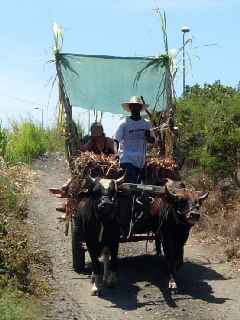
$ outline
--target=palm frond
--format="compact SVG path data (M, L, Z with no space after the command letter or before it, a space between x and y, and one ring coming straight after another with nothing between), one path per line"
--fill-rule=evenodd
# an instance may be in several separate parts
M170 56L166 54L163 54L156 58L154 58L150 61L139 71L137 73L133 83L133 87L136 87L143 73L147 71L147 70L151 68L152 69L163 68L169 66L171 63L171 58Z

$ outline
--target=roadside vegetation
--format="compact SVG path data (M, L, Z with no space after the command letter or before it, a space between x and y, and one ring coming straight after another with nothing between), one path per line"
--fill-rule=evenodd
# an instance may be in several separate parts
M40 307L36 298L47 292L47 285L43 280L39 278L39 273L37 269L41 264L42 255L31 246L29 239L30 228L26 223L26 218L28 213L27 198L30 191L30 187L33 176L31 169L25 165L20 165L7 167L2 160L0 167L0 260L0 320L30 320L40 319Z
M240 258L240 135L240 92L233 88L224 86L218 81L209 85L188 87L185 96L178 99L177 104L177 125L179 129L179 134L177 146L177 155L185 159L183 170L183 178L191 185L198 189L210 192L209 199L205 205L206 212L198 228L206 241L215 240L225 244L225 252L229 260L233 258ZM31 231L26 223L28 211L27 200L33 175L29 165L33 160L50 152L64 152L64 137L60 135L57 129L42 128L30 121L24 121L20 123L13 122L11 128L7 130L0 125L0 320L29 320L40 319L41 309L36 299L45 294L48 290L47 284L39 278L39 269L44 255L30 246L29 235ZM81 126L77 124L78 137L83 136Z
M206 203L206 214L200 226L201 231L208 237L222 239L225 243L225 251L229 259L235 257L240 258L240 217L239 213L240 203L240 92L234 88L221 85L222 84L218 81L210 85L188 87L185 97L179 99L177 106L177 124L180 130L177 153L181 157L185 158L184 173L184 178L191 184L200 189L210 191L209 199Z
M44 267L48 268L48 263L44 265L46 261L47 257L44 252L32 247L30 238L31 228L26 222L28 211L28 198L34 175L29 165L33 160L50 152L64 152L64 139L56 129L44 129L29 121L18 123L14 122L9 130L4 129L0 124L0 320L30 320L41 319L41 315L43 311L37 299L43 296L49 291L47 283L42 276L44 273Z
M10 129L6 130L0 124L0 155L4 158L6 162L12 164L20 163L25 163L29 164L35 159L39 156L43 155L47 152L53 152L60 151L64 152L64 138L59 132L56 128L42 128L31 121L24 121L20 123L12 122Z

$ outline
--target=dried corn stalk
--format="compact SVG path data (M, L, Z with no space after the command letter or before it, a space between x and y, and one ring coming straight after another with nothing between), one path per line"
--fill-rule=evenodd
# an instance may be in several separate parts
M119 178L118 177L121 169L115 155L96 154L92 152L84 152L77 156L72 158L70 161L70 166L71 172L73 176L77 175L78 176L84 178L89 174L95 177L98 176L103 177L107 177L113 179Z

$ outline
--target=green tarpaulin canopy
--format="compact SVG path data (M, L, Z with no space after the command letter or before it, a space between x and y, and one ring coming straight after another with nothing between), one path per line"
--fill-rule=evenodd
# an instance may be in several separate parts
M153 59L140 57L125 57L103 56L61 53L58 57L66 93L72 106L88 109L96 109L100 111L119 114L124 113L120 103L126 101L131 97L135 95L144 97L146 103L150 104L150 108L154 108L157 102L156 110L165 110L164 96L159 99L159 95L163 92L164 81L162 81L164 73L164 68L158 67L157 68L151 67L146 69L141 75L139 81L135 82L137 74Z

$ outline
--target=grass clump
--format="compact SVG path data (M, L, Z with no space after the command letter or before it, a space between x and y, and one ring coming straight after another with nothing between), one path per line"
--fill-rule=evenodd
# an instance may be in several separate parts
M23 122L19 124L13 124L11 132L9 132L8 137L8 142L6 148L5 155L6 161L13 163L22 162L27 163L31 163L33 159L40 155L44 154L47 150L48 145L47 142L47 137L46 133L43 129L31 122Z
M42 155L46 154L48 152L64 151L64 138L59 132L56 128L43 128L35 124L31 120L27 121L24 121L20 123L13 122L11 127L8 131L0 126L0 156L4 158L9 164L24 163L30 164L35 159Z
M40 307L30 296L26 297L18 291L13 289L8 288L6 289L0 289L0 320L34 320L41 319L41 311Z

